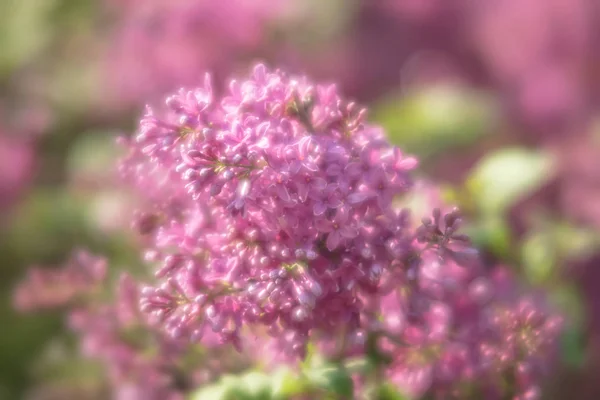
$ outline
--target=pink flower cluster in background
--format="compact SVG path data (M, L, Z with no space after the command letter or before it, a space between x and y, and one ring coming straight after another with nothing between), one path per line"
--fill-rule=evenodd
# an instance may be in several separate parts
M0 131L0 211L6 211L17 200L32 177L34 161L33 143L29 139L11 135Z
M232 71L258 57L267 56L277 44L270 38L270 29L274 28L278 19L287 16L290 6L281 0L268 0L248 1L236 0L212 1L208 0L144 1L131 0L123 2L109 2L109 9L116 18L116 25L113 35L114 45L109 48L107 62L109 83L119 101L138 103L157 96L161 96L179 86L194 84L202 79L201 71L209 70L218 71L222 80Z

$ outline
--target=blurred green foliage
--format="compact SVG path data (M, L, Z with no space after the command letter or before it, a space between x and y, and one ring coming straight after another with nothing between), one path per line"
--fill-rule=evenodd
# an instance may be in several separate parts
M534 192L550 179L553 173L553 164L550 156L540 151L529 150L522 148L504 148L485 155L473 169L466 183L467 190L481 213L486 215L501 214L524 197Z
M37 55L51 42L55 25L49 17L57 2L56 0L35 1L21 0L5 0L0 3L0 49L0 73L5 74L16 69Z
M285 400L301 394L307 395L314 394L315 398L324 399L350 399L353 393L353 383L348 371L340 366L326 364L319 366L313 366L297 373L285 367L280 368L273 372L269 373L253 370L241 375L225 375L217 382L202 388L191 396L190 400Z
M496 124L497 114L496 106L489 96L484 93L453 86L435 86L408 92L400 96L387 99L374 108L371 118L382 125L386 130L391 140L407 152L419 155L423 159L454 148L473 144L478 139L491 132Z

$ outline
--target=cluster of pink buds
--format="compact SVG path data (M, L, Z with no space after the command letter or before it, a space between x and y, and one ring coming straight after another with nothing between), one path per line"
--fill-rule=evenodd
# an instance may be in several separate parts
M183 90L167 99L165 111L157 114L150 108L142 120L139 131L131 143L132 153L123 165L123 172L139 183L138 170L160 169L168 181L141 182L140 190L151 193L165 190L170 196L164 201L171 205L178 195L177 207L164 207L150 220L159 222L153 227L154 243L147 256L157 264L158 284L143 289L142 309L165 322L166 329L178 337L183 335L199 340L207 329L220 333L223 341L239 345L242 328L264 324L273 336L285 338L288 354L303 355L312 333L337 335L341 328L353 337L361 329L362 295L377 293L382 277L405 267L403 260L415 257L415 232L410 231L406 212L392 208L394 198L408 192L411 186L410 171L417 162L388 144L382 129L364 123L365 110L340 98L334 86L315 86L303 78L296 79L258 64L249 80L243 82L231 81L229 93L220 99L216 98L207 79L203 88L188 91ZM439 249L447 247L443 239Z
M417 162L389 144L382 129L365 122L365 110L339 96L334 86L323 86L257 65L248 81L231 81L228 94L217 98L207 77L203 88L178 91L159 112L149 108L134 139L128 143L132 152L122 165L122 172L144 193L166 193L146 215L144 232L152 237L145 257L156 266L156 283L142 290L141 309L163 325L174 338L186 337L197 343L209 331L242 350L244 331L266 332L287 357L304 357L309 341L343 341L348 354L364 347L368 335L376 333L411 343L410 354L427 349L429 374L421 374L429 391L432 381L449 382L460 371L471 380L489 373L471 346L491 340L500 328L483 328L495 295L469 239L458 231L461 219L456 209L444 213L437 208L417 226L411 220L409 211L395 202L412 191L411 171ZM382 316L397 315L396 331L379 330ZM445 364L441 379L433 371L432 362L462 364L461 369ZM548 332L541 335L555 341L558 323L550 317ZM138 173L150 170L162 179L147 180ZM404 356L396 356L394 365L408 366Z

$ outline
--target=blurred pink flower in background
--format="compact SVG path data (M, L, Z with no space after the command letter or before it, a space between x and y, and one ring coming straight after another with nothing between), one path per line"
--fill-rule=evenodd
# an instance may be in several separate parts
M34 152L32 147L33 143L29 138L23 138L0 132L0 211L4 212L9 207L17 200L32 178L34 163Z
M560 133L573 134L566 129L589 112L585 105L589 97L590 86L585 80L587 76L585 69L590 63L590 58L597 54L593 39L594 10L596 6L593 1L581 0L553 0L549 1L533 0L498 0L478 3L471 10L471 36L485 66L504 93L514 100L524 120L532 125L533 129L544 132L556 130Z
M229 0L216 1L206 0L144 1L132 0L110 4L116 17L116 25L112 37L113 43L108 54L109 83L120 100L137 102L145 101L183 85L194 85L201 81L203 71L212 70L222 77L258 57L265 57L277 47L270 30L275 28L277 21L285 20L286 13L293 3L279 0L259 0L255 1Z

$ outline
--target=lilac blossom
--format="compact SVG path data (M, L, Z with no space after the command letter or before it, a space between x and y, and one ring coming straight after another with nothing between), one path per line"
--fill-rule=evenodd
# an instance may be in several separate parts
M367 242L365 236L393 237L393 218L385 217L392 196L404 194L412 185L408 171L416 164L397 151L389 156L386 151L391 148L378 129L363 122L364 112L353 103L345 103L336 93L334 86L311 85L306 78L293 78L258 64L248 81L230 81L230 93L218 100L208 79L202 88L181 91L167 99L167 108L162 117L149 108L131 145L131 155L124 163L123 172L154 168L174 177L169 182L146 182L139 186L141 190L150 193L164 183L172 195L181 196L179 215L163 214L160 219L164 223L155 230L156 261L178 258L177 267L160 267L161 284L143 291L142 308L164 322L171 334L201 337L206 330L220 332L223 341L239 346L242 326L275 325L297 339L293 352L301 356L313 330L335 336L336 325L351 323L360 313L358 294L361 285L374 286L379 278L371 272L376 264L380 270L393 260L384 246L374 248L366 260L357 245ZM201 235L186 232L190 220L197 220ZM367 175L355 174L348 164L356 164ZM390 181L367 178L384 172ZM359 201L352 194L361 192L373 193ZM382 189L386 191L386 201L377 200ZM341 279L356 277L340 286Z
M366 111L339 95L334 85L322 85L258 64L247 79L229 81L229 92L218 96L208 75L200 88L180 91L166 98L164 107L147 108L134 137L120 141L129 151L120 164L120 173L141 202L132 219L143 249L142 256L150 276L138 282L125 275L113 299L85 301L87 296L59 296L61 301L73 300L75 307L69 316L70 326L79 335L82 353L105 364L115 397L178 399L223 371L236 370L235 366L222 364L221 353L244 367L249 359L297 364L308 355L309 345L329 357L342 361L352 356L371 357L374 349L382 358L373 364L379 378L385 378L408 397L462 398L477 395L487 398L532 398L541 391L540 381L548 372L563 321L542 299L535 298L502 268L485 266L460 228L461 216L457 209L440 204L439 195L428 185L415 185L411 175L417 161L389 144L382 129L366 122ZM92 266L105 264L87 259L75 271L58 273L61 279L33 279L21 287L16 298L26 299L42 289L82 281L81 291L89 294L98 276ZM423 219L413 219L406 198L426 190L418 215ZM354 378L358 388L367 388L367 375ZM216 362L193 352L205 348ZM52 296L38 300L56 306ZM234 349L243 355L236 358L228 352Z
M383 322L379 347L394 361L384 368L390 379L412 398L420 398L428 394L456 398L471 398L473 393L482 393L488 398L500 398L510 393L516 396L540 390L540 381L548 372L548 362L554 359L557 349L556 344L563 321L556 314L548 310L544 302L521 295L515 281L511 286L511 290L503 293L494 285L494 277L480 272L461 273L452 280L452 268L457 272L465 271L464 267L457 267L450 261L441 266L444 281L432 275L422 274L419 279L422 289L415 298L404 298L393 295L385 300L381 307ZM439 263L435 255L423 267ZM481 289L487 292L485 296L481 296Z
M248 81L230 81L230 93L217 99L207 78L203 87L168 97L162 116L149 109L131 146L131 155L124 162L123 171L132 171L152 165L167 174L178 173L168 182L146 182L139 190L153 192L156 185L168 185L171 196L181 196L179 214L162 213L149 260L158 263L158 282L142 291L141 307L173 337L201 341L207 331L216 333L222 341L244 352L244 331L267 332L275 349L289 358L304 357L308 342L317 340L324 346L341 337L348 355L361 348L369 333L383 336L382 347L396 361L387 368L388 377L409 394L453 393L468 382L478 390L494 392L506 370L481 365L480 347L498 340L504 329L520 329L513 325L491 325L486 322L490 311L504 306L510 313L518 305L504 304L466 236L458 231L461 221L459 210L436 208L416 226L408 217L408 210L396 205L395 200L410 193L413 187L409 172L417 163L388 144L381 130L364 122L365 112L338 97L333 86L311 85L306 78L294 77L257 65ZM547 325L536 325L549 347L555 343L559 325L551 314L536 310ZM394 316L393 331L381 329L381 317ZM550 352L534 346L532 353L541 356ZM194 222L194 236L187 229L190 220ZM396 296L394 301L377 304L390 296ZM522 392L537 390L534 386L526 386ZM522 361L512 352L514 364Z
M166 336L148 322L139 309L139 286L130 276L123 275L118 284L115 297L109 304L96 301L74 308L69 315L69 326L78 335L82 354L90 358L98 360L105 366L114 398L121 398L130 400L145 399L162 399L177 400L185 398L187 392L209 380L217 374L227 363L219 365L219 356L213 353L214 361L206 362L193 346L188 343L172 339ZM228 355L228 360L244 365L242 361ZM208 340L206 349L211 350Z
M23 311L68 306L67 323L71 331L76 334L81 355L85 358L97 361L104 367L107 381L105 385L113 398L132 400L153 399L181 400L191 390L219 375L223 371L234 371L247 365L247 361L233 354L224 355L228 350L219 346L218 336L207 334L201 354L189 341L181 341L166 335L160 327L152 324L139 309L140 285L129 274L122 273L116 286L105 278L107 261L79 249L73 254L70 261L61 268L50 270L32 269L18 288L15 298L16 306Z
M470 256L467 264L436 247L441 243L443 248L455 246L451 239L454 234L460 248L466 249L467 238L455 232L461 220L455 208L434 208L432 218L424 218L417 230L416 241L424 243L416 272L407 271L404 287L396 289L381 297L372 317L372 332L378 332L378 349L392 361L382 368L390 380L412 399L431 396L445 398L515 398L539 398L541 391L540 382L548 373L558 351L557 342L564 322L562 317L550 308L543 296L536 297L526 288L521 286L514 275L504 266L487 267L475 256ZM438 195L431 186L421 184L414 190L421 192L425 204L440 206Z

